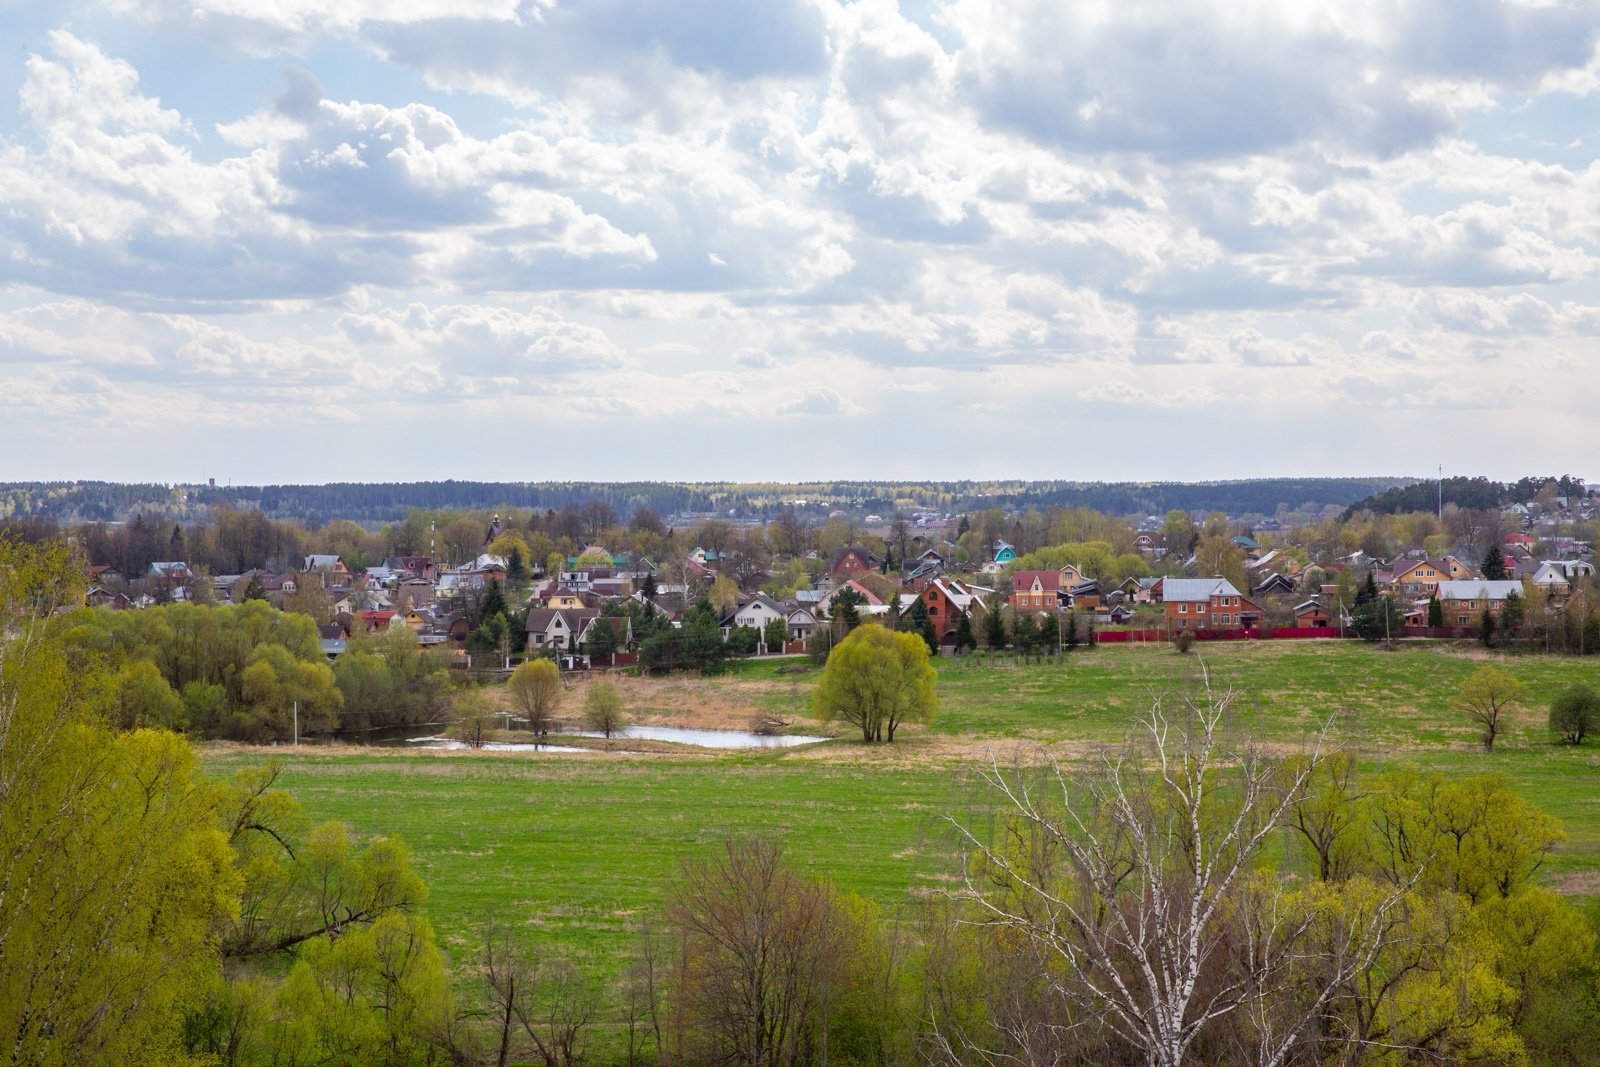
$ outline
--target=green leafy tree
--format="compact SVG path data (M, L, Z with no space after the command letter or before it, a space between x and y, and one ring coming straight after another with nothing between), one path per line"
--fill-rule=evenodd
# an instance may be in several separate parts
M874 624L864 624L833 649L814 695L814 714L825 723L840 719L860 729L864 742L892 741L901 722L928 722L939 706L935 688L938 675L929 662L929 647L918 634L890 632Z
M1496 740L1502 732L1513 710L1522 700L1525 688L1522 683L1506 671L1497 667L1483 667L1470 676L1458 695L1457 704L1466 717L1479 728L1484 751L1492 754Z
M563 696L559 671L555 663L547 659L537 659L523 662L513 671L507 683L508 694L513 706L528 722L530 731L540 735L547 734L553 724L554 716Z
M587 728L600 733L608 739L626 730L628 724L627 709L620 691L614 683L602 680L591 683L585 696L583 710L584 721Z
M777 652L781 653L788 638L788 629L787 620L780 618L774 618L765 625L763 636L763 641L769 653Z
M1591 686L1580 683L1568 687L1552 701L1549 711L1549 730L1564 743L1577 745L1582 743L1586 737L1600 731L1600 693Z
M181 697L173 691L153 661L139 660L129 664L113 679L111 690L114 703L114 723L124 729L149 728L183 731L187 724L187 709Z
M730 629L729 634L725 641L725 646L729 654L740 656L747 656L755 654L759 645L759 634L755 628L734 626Z
M455 735L473 749L481 749L489 742L494 726L497 710L492 699L483 689L472 687L460 692L455 699L452 711L452 724Z

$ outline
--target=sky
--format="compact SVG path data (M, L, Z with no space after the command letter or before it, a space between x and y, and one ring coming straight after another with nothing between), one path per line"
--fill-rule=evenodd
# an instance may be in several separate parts
M890 478L1216 479L1280 475L1600 473L1600 0L924 0L50 0L0 0L0 478L234 482Z

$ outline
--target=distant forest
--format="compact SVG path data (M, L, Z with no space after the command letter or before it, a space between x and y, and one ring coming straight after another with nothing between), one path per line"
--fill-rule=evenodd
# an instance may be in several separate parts
M1572 497L1586 495L1584 482L1569 476L1558 476L1530 476L1508 483L1495 482L1482 477L1456 477L1398 485L1352 503L1342 515L1341 521L1347 521L1356 513L1365 510L1378 514L1394 514L1418 511L1432 511L1442 503L1475 510L1495 509L1511 503L1525 503L1534 499L1541 491L1552 490L1554 495Z
M601 500L624 517L646 507L663 516L714 513L726 518L767 519L801 501L818 510L841 509L859 516L921 510L957 513L986 508L1012 509L1083 506L1114 515L1162 514L1172 509L1270 516L1284 510L1310 512L1376 499L1414 483L1410 478L1371 477L1367 478L1288 478L1201 482L980 481L752 483L581 482L482 482L460 481L209 487L204 485L129 484L87 481L69 482L0 483L0 519L30 518L60 523L126 520L141 512L183 522L204 521L215 507L249 510L315 527L336 519L348 519L372 528L402 519L410 511L461 511L507 509L558 509ZM1433 494L1435 482L1418 491Z

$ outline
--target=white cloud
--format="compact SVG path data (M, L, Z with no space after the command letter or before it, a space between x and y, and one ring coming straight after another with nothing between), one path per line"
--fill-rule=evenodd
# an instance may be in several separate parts
M1569 145L1591 138L1569 96L1595 92L1600 18L1590 4L1357 0L1341 6L1187 0L1065 5L1034 0L575 3L159 0L116 8L72 6L17 70L15 121L0 127L0 392L32 421L75 391L113 426L346 419L363 429L465 410L484 428L555 419L578 428L669 425L659 452L701 473L728 427L766 419L781 457L818 456L812 420L861 413L870 439L883 409L907 407L972 428L973 462L1009 469L1020 424L1048 436L1112 412L1149 471L1226 460L1175 453L1157 439L1248 391L1266 436L1295 437L1287 411L1337 420L1337 404L1409 413L1493 410L1536 457L1545 438L1600 401L1592 340L1600 331L1600 166ZM1497 385L1534 372L1566 376L1560 417ZM186 78L183 55L223 58ZM230 63L244 82L216 84ZM104 404L119 389L139 404Z

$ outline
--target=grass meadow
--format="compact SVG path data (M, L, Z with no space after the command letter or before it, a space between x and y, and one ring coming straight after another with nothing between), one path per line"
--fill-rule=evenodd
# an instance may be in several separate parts
M1600 742L1574 749L1550 743L1544 708L1559 689L1578 680L1600 685L1600 660L1493 654L1466 646L1411 642L1392 652L1350 642L1283 641L1208 645L1185 657L1161 646L1080 649L1060 665L976 666L940 661L940 715L927 727L907 728L894 745L869 748L844 736L815 745L773 752L623 754L426 753L379 749L208 749L207 769L218 776L275 754L285 761L281 782L315 818L340 818L362 834L398 834L412 848L431 887L429 911L443 943L456 952L470 951L483 924L503 920L564 951L613 962L629 952L631 921L656 909L682 858L704 853L727 833L780 835L797 863L889 908L942 882L952 870L946 818L986 802L974 779L978 760L1011 757L1018 743L1046 746L1068 761L1127 738L1135 719L1157 695L1196 685L1203 670L1215 688L1235 691L1234 729L1286 750L1301 744L1326 720L1370 771L1406 762L1451 775L1497 774L1561 821L1570 837L1544 873L1544 880L1568 893L1600 896ZM624 689L635 712L661 723L736 725L741 717L804 715L818 671L779 674L777 661L756 661L717 679L630 679ZM1490 757L1452 703L1463 681L1488 661L1505 667L1528 685L1528 703Z

